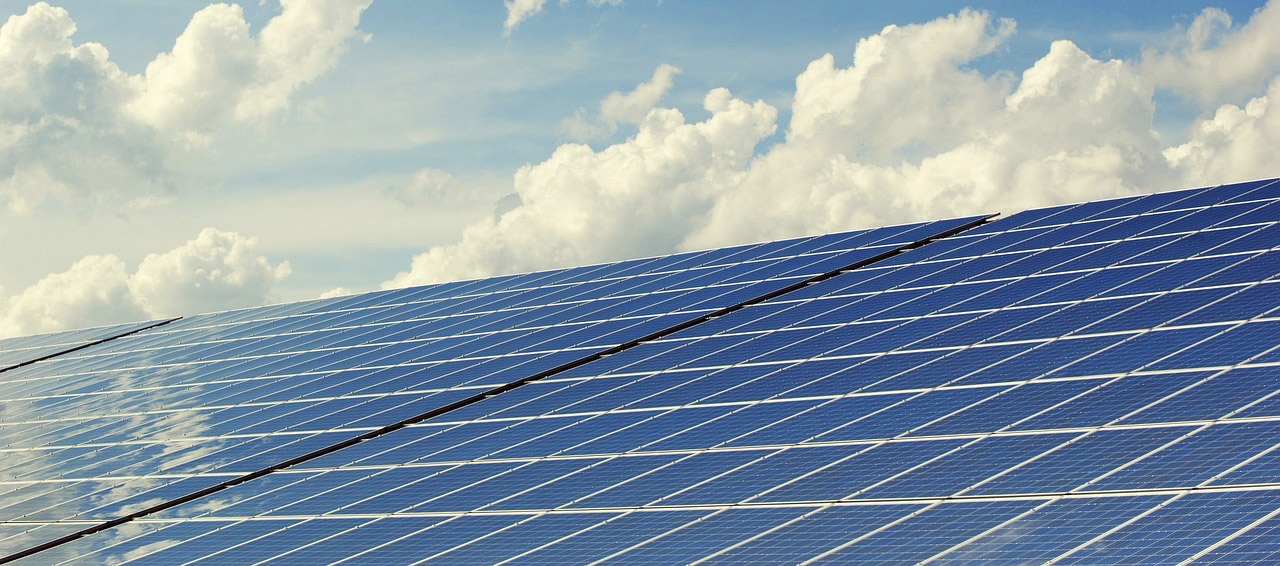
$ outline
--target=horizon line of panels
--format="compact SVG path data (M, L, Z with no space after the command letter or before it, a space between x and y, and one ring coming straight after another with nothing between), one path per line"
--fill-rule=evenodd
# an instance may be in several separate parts
M377 303L408 296L422 299L384 307L359 296L325 304L349 309L338 315L311 313L316 305L282 305L190 318L6 373L0 381L4 454L0 482L0 519L7 521L105 520L221 482L349 438L353 428L377 428L475 394L477 386L500 385L786 285L876 255L972 221L959 219L776 242L506 278L493 285L478 282L378 294ZM67 481L67 478L125 475L129 480ZM581 320L592 321L567 334L554 329ZM481 333L504 325L529 331ZM432 386L433 394L392 395Z
M1276 366L1269 360L1278 336L1269 317L1279 298L1264 284L1277 270L1239 267L1273 252L1272 236L1227 256L1213 251L1273 228L1276 190L1259 183L1067 207L1048 215L1036 210L984 226L962 246L928 246L804 289L809 301L790 294L673 335L693 339L657 341L510 392L310 462L307 469L281 471L204 502L204 508L176 508L155 516L173 529L197 529L171 540L163 529L134 540L84 539L69 552L131 552L168 539L177 545L148 547L147 561L225 550L223 557L289 560L351 558L350 563L405 562L434 557L455 562L586 562L584 553L599 550L618 560L685 561L712 554L738 561L821 548L823 561L1019 559L1159 558L1150 548L1175 549L1177 558L1228 562L1271 550L1250 544L1250 532L1268 532L1278 507L1263 491L1195 492L1213 486L1277 486ZM890 351L861 358L822 357L974 297L942 293L982 276L1005 281L990 294L1056 268L1076 275L1033 293L1009 293L1005 306L1042 303L1056 307L1004 324L970 325L967 345L912 358ZM982 346L1009 332L1051 321L1062 336L1141 313L1143 306L1233 272L1254 274L1183 309L1141 314L1141 331L1031 342L1018 351ZM843 336L824 345L817 337L918 299L876 306L865 299L934 277L937 304L856 340ZM1175 496L1121 495L1046 500L920 504L905 513L896 498L1169 489L1188 490ZM1040 248L1015 262L982 265L987 253L1015 254L999 223L1025 234L1057 215L1060 244ZM710 334L761 323L768 333L738 335L759 341L827 312L842 312L847 320L813 335L745 346ZM1075 223L1117 209L1142 212L1148 198L1149 212L1125 217L1133 233L1100 246L1065 245L1086 235ZM1146 278L1147 294L1122 308L1063 314L1097 296ZM787 511L736 508L745 502L823 504L862 498L887 502L786 515ZM1107 278L1108 272L1152 251L1172 258L1141 278ZM918 326L886 342L901 349L966 325ZM381 538L367 534L425 519L396 513L457 513L455 518ZM809 341L804 362L741 365ZM830 510L856 507L873 516L860 532ZM283 540L347 520L343 529L314 535L294 553ZM1195 223L1164 215L1179 200L1197 202ZM1162 240L1151 236L1152 223L1194 228ZM1099 379L1054 379L1054 371L1075 366ZM669 522L627 529L619 514ZM241 524L245 515L282 523L280 530ZM787 398L820 383L829 398ZM850 294L851 282L876 282L874 294ZM722 506L704 516L667 506ZM1178 318L1208 315L1214 322L1176 326ZM709 371L672 371L717 357ZM1233 259L1186 269L1198 256ZM475 512L506 509L509 524ZM1004 366L972 387L951 386ZM1124 235L1113 223L1092 222L1091 228ZM834 301L810 313L789 312L820 301ZM874 390L896 380L916 388ZM706 554L677 557L672 547ZM1008 535L1039 531L1039 540ZM1000 308L978 318L1022 309ZM970 259L938 261L943 254Z

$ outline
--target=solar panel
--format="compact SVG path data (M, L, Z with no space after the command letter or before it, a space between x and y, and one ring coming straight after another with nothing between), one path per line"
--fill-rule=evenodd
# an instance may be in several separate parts
M969 224L974 218L806 238L588 267L197 316L6 372L0 392L9 408L4 412L7 494L0 503L0 517L7 521L106 521L157 503L199 492L443 407L705 315Z
M782 562L1229 562L1269 558L1280 487L1274 463L1280 452L1278 242L1280 183L1262 181L1028 211L972 228L973 219L847 234L194 317L7 372L6 390L41 390L64 416L31 420L100 424L46 426L15 452L50 451L50 463L18 464L3 501L12 509L0 538L48 540L233 476L436 407L448 409L206 495L44 550L29 559L88 562L455 563L642 561L666 563ZM126 439L101 436L109 413L125 411L138 432L170 434L153 455ZM192 400L220 415L193 437L176 421L154 429L150 413L193 419ZM104 476L102 454L136 465L137 476ZM133 480L144 487L102 497ZM50 496L54 482L77 496Z

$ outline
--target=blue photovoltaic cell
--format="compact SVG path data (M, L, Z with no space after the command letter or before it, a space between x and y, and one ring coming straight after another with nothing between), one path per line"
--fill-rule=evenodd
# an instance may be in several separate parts
M1255 521L1280 508L1280 490L1194 493L1173 499L1140 518L1080 547L1077 552L1062 563L1068 564L1133 563L1138 561L1152 563L1177 563L1246 528ZM1252 563L1266 563L1265 559Z
M1134 497L1076 498L1052 501L952 549L941 557L947 561L978 563L991 560L1011 563L1028 564L1044 563L1068 552L1128 520L1161 504L1168 496L1132 496Z
M846 564L864 564L885 557L904 563L914 563L928 558L1025 512L1037 503L1033 501L983 502L964 504L943 504L932 507L859 540L849 541L823 557L824 562Z
M1269 558L1280 420L1279 319L1276 285L1280 185L1264 181L1025 211L888 257L205 497L149 516L131 539L96 534L56 548L92 563L124 556L282 563L465 563L712 562L920 562L1094 563ZM194 317L4 373L0 393L20 407L9 417L1 516L52 526L69 517L107 519L148 498L170 499L226 477L262 467L521 378L963 224L964 220L802 239ZM115 468L137 473L137 480L111 480Z

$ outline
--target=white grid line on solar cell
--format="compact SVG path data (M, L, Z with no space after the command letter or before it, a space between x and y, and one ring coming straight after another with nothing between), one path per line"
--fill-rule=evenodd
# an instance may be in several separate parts
M786 528L801 521L808 519L814 515L831 507L831 505L816 508L812 511L799 516L756 534L705 556L691 563L691 566L700 564L773 533Z
M339 564L372 552L383 547L391 545L399 541L415 536L420 533L442 525L453 519L447 519L440 523L436 523L417 531L414 531L406 535L389 540L382 544L374 546L362 551L353 554L334 563Z
M1096 478L1078 489L1082 489L1100 481L1158 453L1183 440L1209 428L1212 424L1205 424L1190 432L1137 458L1132 461ZM1229 472L1242 466L1248 462L1276 449L1280 444L1277 444L1220 472L1205 481L1206 484ZM1222 416L1213 422L1219 422L1243 411L1269 397L1276 395L1276 391L1262 398L1257 399ZM1278 349L1280 345L1276 345L1267 351L1272 351ZM1134 411L1129 414L1135 414L1140 411Z
M962 265L973 260L990 256L977 256L979 257L935 259L927 257L908 264L885 264L869 266L859 271L864 274L882 273L874 277L869 277L865 281L874 282L877 277L920 266L938 265L948 269ZM1080 273L1096 270L1098 268L1061 269L1072 260L1068 259L1037 269L1039 273L1046 275ZM1003 265L987 268L986 271L965 276L963 280L973 282L1011 280L1033 274L1023 274L1016 276L993 277L984 275L1001 269ZM894 288L932 288L959 283L955 281L943 284L920 284L915 282L931 275L931 272L924 272L907 281L894 284ZM1165 260L1132 261L1123 267L1138 267L1147 265L1170 264L1178 263L1187 257ZM1008 255L1018 255L1023 259L1035 258L1041 252L1064 249L1059 247L1036 250L1012 252ZM1252 251L1263 251L1259 250L1242 250L1238 252L1200 253L1194 255L1202 257L1227 256ZM1077 257L1081 257L1106 249L1112 244L1123 242L1125 240L1118 240L1106 245L1090 245L1096 247ZM1214 245L1208 252L1232 242L1226 241ZM1139 255L1145 255L1149 250L1145 250L1134 254L1130 259ZM1249 234L1242 234L1231 241L1239 240ZM800 302L808 299L783 299ZM1249 233L1255 233L1263 228L1259 228ZM1264 226L1271 227L1273 223ZM1238 229L1234 227L1226 229Z
M300 336L319 333L325 331L358 328L375 328L388 325L472 317L489 314L504 313L516 314L550 306L570 306L623 299L662 295L709 289L719 289L740 288L755 283L777 281L774 279L764 279L732 284L723 284L707 285L675 290L667 290L620 296L612 296L574 301L564 301L526 307L516 307L490 311L471 312L445 316L374 323L358 325L330 327L308 331L286 332L275 334L242 338L232 338L194 343L185 343L164 348L185 348L208 344L248 342L269 338L280 337ZM100 353L95 351L65 358L70 360L119 355L120 351ZM514 331L518 328L487 333L462 334L465 335L483 335ZM545 325L532 327L524 327L518 329L538 329L556 325ZM445 334L437 338L456 336L458 334ZM142 351L161 349L156 347L137 350ZM786 279L797 279L803 277L795 276ZM148 334L145 339L154 338ZM129 350L122 353L128 353L134 350Z
M861 541L892 528L934 508L942 503L934 503L934 504L924 507L874 529L853 538L845 542L817 554L798 564L804 565L811 564L856 544Z
M322 543L326 541L354 531L365 525L361 524L352 527L348 529L336 532L332 534L306 543L297 547L286 550L283 552L266 560L253 563L256 564L261 564L267 561L287 556L304 550L312 546Z
M972 348L992 347L1025 344L1046 344L1057 341L1064 341L1113 336L1136 336L1149 332L1162 332L1214 327L1219 326L1234 327L1247 321L1241 320L1227 321L1104 332L1063 336L1048 338L1038 338L969 344L958 346L947 346L844 355L821 355L810 358L780 360L764 362L749 362L732 365L716 365L683 367L679 371L694 371L724 369L732 367L743 367L773 365L785 366L813 361L822 361L846 359L871 359L890 354L944 351L959 351ZM563 382L605 378L655 375L663 372L643 371L641 372L624 372L603 374L591 377L556 380ZM1256 318L1255 322L1273 322L1277 317Z
M1105 336L1105 334L1112 334L1110 333L1099 333L1097 334L1080 334L1080 336ZM889 332L887 331L891 329L887 329L883 331L885 332ZM1043 316L1047 316L1051 314L1047 314ZM1030 324L1029 320L1028 323L1023 323L1026 324ZM1172 328L1170 327L1165 327L1168 328ZM1189 329L1190 325L1188 325Z
M1042 223L1035 221L1028 225L1017 224L1017 215L1008 218L1007 222L1015 223L1014 226L998 231L992 231L999 227L995 226L985 229L977 230L955 236L959 240L978 238L995 234L1024 232L1036 230L1053 229L1074 224L1079 224L1113 220L1125 220L1144 215L1167 214L1190 211L1196 211L1212 207L1202 205L1186 207L1150 210L1139 213L1119 215L1108 215L1103 212L1088 218L1072 220L1068 222ZM1274 196L1260 199L1245 200L1217 203L1213 206L1232 204L1261 203L1274 200ZM1060 213L1068 211L1064 209Z

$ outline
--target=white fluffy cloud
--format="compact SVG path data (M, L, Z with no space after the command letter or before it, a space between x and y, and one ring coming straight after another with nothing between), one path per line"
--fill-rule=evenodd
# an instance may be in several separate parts
M360 15L372 0L281 0L282 13L269 21L254 38L239 5L213 4L196 13L170 52L161 54L148 65L141 79L143 89L126 107L141 122L198 143L229 123L255 122L289 108L291 94L333 67L346 49L348 40L356 36Z
M632 91L626 93L614 91L601 100L596 118L590 118L585 108L579 110L572 116L562 121L562 128L576 139L584 140L615 133L620 124L638 124L674 85L674 77L682 71L676 67L665 63L658 66L650 79L637 85Z
M651 109L635 137L595 153L582 145L563 145L545 162L520 169L514 182L522 204L498 218L478 221L456 245L437 247L414 258L411 269L385 284L389 286L472 277L894 223L1000 211L1277 175L1272 151L1280 140L1280 118L1267 100L1280 95L1280 50L1272 45L1280 35L1280 4L1272 3L1238 29L1228 30L1220 12L1206 11L1169 46L1145 52L1141 61L1099 60L1065 39L1052 42L1044 56L1019 76L1007 73L982 74L972 63L1006 44L1016 25L973 9L921 24L889 27L858 42L850 66L842 67L831 54L815 60L798 76L785 140L756 155L756 144L773 130L774 109L760 101L750 106L715 90L708 97L709 121L687 125L675 110ZM1254 90L1269 81L1270 89L1241 107L1229 104L1189 126L1188 142L1170 148L1153 128L1156 89L1207 98ZM712 123L729 121L735 128L714 128L734 135L708 135Z
M1266 94L1252 99L1243 108L1232 104L1222 105L1210 118L1200 121L1192 128L1190 139L1185 143L1165 150L1164 155L1191 184L1213 183L1218 179L1270 178L1280 173L1277 169L1276 148L1280 146L1280 88L1280 76L1272 80Z
M776 109L760 101L749 103L733 98L727 89L715 89L706 96L703 107L712 115L702 122L688 123L678 110L654 109L639 125L639 133L626 141L597 152L582 144L563 144L546 162L521 168L515 176L515 190L522 204L495 219L489 218L469 227L458 245L434 248L414 258L411 270L400 274L386 286L399 286L500 272L529 270L549 265L568 265L663 252L676 246L694 226L720 193L738 183L758 141L775 131Z
M994 25L985 13L966 11L920 25L888 26L878 34L859 40L853 56L853 65L839 69L831 53L811 62L806 70L797 77L788 141L837 148L861 161L894 163L901 152L922 153L962 143L1000 104L1009 82L1003 74L990 79L962 66L998 48L1015 30L1014 22L1004 19Z
M1160 86L1194 97L1201 103L1211 104L1226 98L1233 100L1256 94L1270 82L1280 69L1280 3L1269 2L1255 13L1244 26L1233 30L1230 16L1218 8L1206 8L1185 29L1165 43L1145 50L1141 62L1141 70Z
M718 202L704 224L684 244L696 247L969 214L1115 196L1139 189L1167 187L1170 180L1152 124L1152 88L1120 61L1097 61L1066 40L1054 42L1046 55L1024 72L1014 91L1003 77L983 78L955 69L967 59L916 57L903 62L912 74L928 77L929 88L919 88L897 67L861 68L863 50L877 44L898 43L897 50L909 53L925 52L943 36L975 57L1002 32L988 28L985 13L965 12L958 17L883 31L878 41L861 42L850 69L833 69L821 59L800 76L793 111L796 117L823 116L819 119L794 121L788 140L754 162L744 182ZM817 97L805 91L816 83L828 93ZM815 99L822 109L809 108Z
M122 260L113 255L91 255L78 261L66 271L49 275L26 289L6 299L0 294L0 336L31 334L70 328L187 314L261 304L271 299L274 284L291 273L288 262L273 264L259 252L256 239L207 227L194 239L169 251L148 255L131 275Z
M0 206L15 212L28 212L47 199L137 208L165 196L186 182L180 173L187 149L206 145L226 128L258 125L287 109L296 90L330 69L358 32L356 25L369 0L281 0L282 11L253 36L238 5L214 4L196 13L169 53L160 54L140 76L122 72L109 58L108 50L98 43L74 43L75 24L66 10L41 2L31 5L24 14L11 16L0 29L0 120Z

